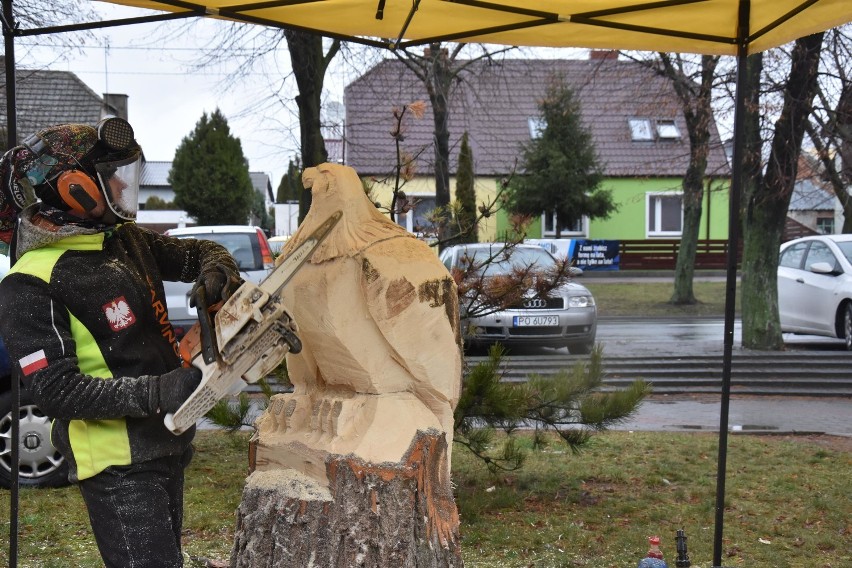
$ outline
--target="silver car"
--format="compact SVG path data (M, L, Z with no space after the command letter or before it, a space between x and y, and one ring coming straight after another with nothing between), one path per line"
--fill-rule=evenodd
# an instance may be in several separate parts
M181 238L193 238L215 241L227 248L236 261L243 279L259 284L270 272L274 266L272 253L265 234L261 228L247 225L222 225L220 226L196 226L166 230L165 235ZM193 284L189 283L164 281L168 314L176 335L179 340L197 320L197 310L189 305L189 294Z
M852 234L807 236L781 245L777 277L780 323L782 332L824 336L845 339L846 348L852 350Z
M465 342L475 345L500 344L558 347L566 346L572 354L585 354L590 352L594 345L596 334L597 312L594 298L587 288L575 282L567 282L543 298L532 290L525 291L517 304L498 311L481 310L473 297L460 297L460 317L466 330ZM449 270L457 274L481 270L483 277L488 278L511 274L518 269L525 270L531 267L534 272L544 272L557 268L557 261L549 252L536 245L516 245L503 254L504 243L482 243L450 246L441 252L440 259Z

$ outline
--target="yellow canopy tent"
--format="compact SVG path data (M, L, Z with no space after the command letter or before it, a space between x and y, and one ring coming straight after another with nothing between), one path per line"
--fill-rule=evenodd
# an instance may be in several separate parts
M786 43L799 37L840 25L852 19L852 9L848 0L750 0L666 0L651 2L636 0L495 0L490 2L475 0L277 0L254 2L235 0L209 0L198 2L175 0L112 0L113 3L178 13L194 14L281 27L297 28L329 36L368 42L389 47L405 47L435 40L531 46L603 48L736 55L738 46L743 40L748 54ZM745 36L739 33L740 10L744 6L751 12Z
M110 0L113 3L159 11L151 16L22 31L15 25L11 0L2 0L6 59L8 135L12 147L15 143L14 92L14 37L190 17L211 17L287 29L295 29L378 47L402 49L437 41L533 46L597 48L728 55L736 56L739 67L734 125L734 153L730 203L729 238L719 454L713 566L720 566L721 555L727 439L736 282L736 254L739 231L737 220L742 182L741 176L742 88L746 56L852 21L852 0L503 0L204 0L198 3L181 0ZM13 440L18 436L13 423ZM16 488L13 484L13 508Z

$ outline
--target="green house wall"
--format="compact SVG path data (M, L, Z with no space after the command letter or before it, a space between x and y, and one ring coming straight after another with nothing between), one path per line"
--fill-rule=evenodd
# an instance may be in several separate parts
M680 178L621 178L605 180L604 187L612 191L613 200L619 207L608 219L597 219L589 221L589 233L585 238L595 239L626 240L655 238L648 235L646 231L646 211L647 195L655 193L682 193ZM709 192L706 186L702 209L702 217L699 233L699 239L726 239L728 234L728 180L712 181ZM496 234L497 240L502 240L510 229L508 217L503 210L497 213ZM535 219L528 229L528 238L542 238L541 219Z

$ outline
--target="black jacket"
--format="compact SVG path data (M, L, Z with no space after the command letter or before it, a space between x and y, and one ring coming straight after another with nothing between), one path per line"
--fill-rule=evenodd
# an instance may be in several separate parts
M236 272L237 268L227 249L210 241L169 238L128 222L106 232L71 235L25 252L0 283L0 330L14 366L22 372L24 383L41 409L54 419L53 444L69 461L72 481L93 476L111 465L127 465L167 455L183 454L194 436L194 429L176 437L164 427L163 417L149 407L149 379L180 366L176 340L168 319L162 280L194 281L200 274L221 264ZM38 231L25 223L23 228Z

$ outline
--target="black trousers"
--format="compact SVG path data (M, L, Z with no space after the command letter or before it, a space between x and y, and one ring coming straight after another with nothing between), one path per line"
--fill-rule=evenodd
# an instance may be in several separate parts
M183 513L184 470L191 460L192 454L191 448L182 456L172 456L129 466L112 466L94 477L83 480L79 484L88 512L95 539L106 568L179 568L183 566L181 550L181 536Z

